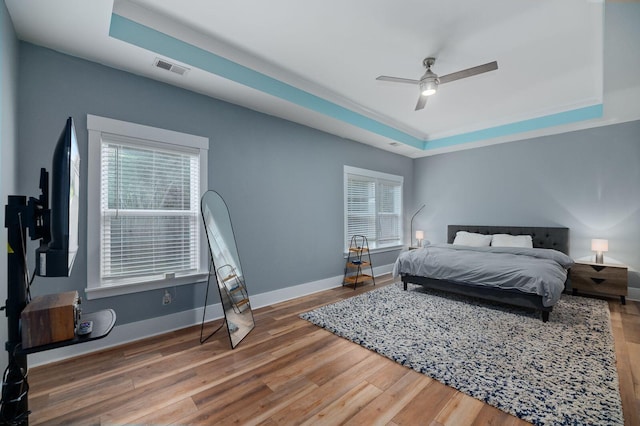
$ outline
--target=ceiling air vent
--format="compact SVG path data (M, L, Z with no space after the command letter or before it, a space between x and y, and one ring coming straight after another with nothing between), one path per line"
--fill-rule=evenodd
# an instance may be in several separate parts
M179 75L183 75L190 69L169 62L160 58L156 58L154 65L158 68L165 70L170 71Z

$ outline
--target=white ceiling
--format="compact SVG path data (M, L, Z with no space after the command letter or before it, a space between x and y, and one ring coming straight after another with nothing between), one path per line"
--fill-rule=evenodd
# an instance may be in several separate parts
M525 136L532 130L590 118L603 101L603 64L604 2L590 0L395 0L326 0L313 2L294 0L255 0L233 1L209 0L5 0L19 39L165 82L414 158L439 152ZM429 55L437 58L433 71L442 75L497 60L499 70L442 85L423 110L413 111L418 97L418 87L375 80L380 74L417 79L425 72L421 61ZM156 57L190 68L184 77L153 67ZM179 40L175 47L170 37Z

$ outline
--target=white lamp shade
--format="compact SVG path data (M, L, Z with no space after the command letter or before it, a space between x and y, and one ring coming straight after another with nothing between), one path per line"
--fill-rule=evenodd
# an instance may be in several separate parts
M423 240L424 238L424 231L421 230L417 230L415 234L415 238L418 240Z
M604 239L592 239L591 242L591 249L592 251L601 252L607 252L608 250L608 240Z

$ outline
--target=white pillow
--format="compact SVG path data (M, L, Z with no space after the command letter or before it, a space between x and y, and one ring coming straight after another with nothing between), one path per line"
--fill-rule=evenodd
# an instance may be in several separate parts
M464 231L458 231L455 238L453 242L454 245L460 245L476 247L480 247L489 246L492 240L492 235L485 235L476 233L472 233Z
M533 248L532 236L528 235L517 235L517 236L506 234L494 234L491 242L491 246L500 247L512 247Z

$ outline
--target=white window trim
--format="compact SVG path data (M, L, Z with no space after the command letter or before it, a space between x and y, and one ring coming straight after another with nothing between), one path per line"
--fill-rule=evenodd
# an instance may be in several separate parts
M390 181L400 183L402 186L404 192L404 177L402 176L396 175L365 169L344 165L343 174L343 200L344 204L343 209L343 224L344 228L343 233L343 239L348 233L348 219L347 215L348 205L347 195L348 189L348 175L357 175L365 177ZM398 244L393 244L385 245L371 249L370 253L378 253L398 250L404 248L404 227L400 234L401 238L401 242ZM401 208L401 212L400 217L403 218L404 204L404 194ZM348 254L348 246L343 248L344 252L344 257L346 258Z
M200 150L200 197L206 192L208 185L208 158L209 138L168 130L156 128L88 114L87 119L88 140L87 213L87 286L85 290L87 299L95 299L133 293L206 281L208 274L208 249L205 232L202 227L200 234L200 248L199 271L194 274L141 282L125 282L121 284L102 287L100 279L100 206L101 152L103 134L107 134L112 138L118 135L131 139L138 139L143 143L150 140L157 147L164 144L174 149L181 146L186 148Z

